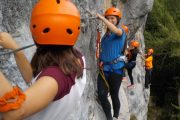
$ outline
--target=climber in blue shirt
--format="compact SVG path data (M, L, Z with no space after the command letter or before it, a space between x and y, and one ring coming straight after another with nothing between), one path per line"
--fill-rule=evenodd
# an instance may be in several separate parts
M101 103L103 109L107 118L107 120L117 120L119 115L120 107L120 102L118 94L121 83L123 73L123 69L125 64L123 51L125 43L126 38L126 34L125 32L119 24L122 14L120 10L116 8L112 7L108 9L107 9L105 13L105 17L100 15L101 14L97 14L97 17L105 23L107 27L107 30L104 36L102 37L101 44L99 63L100 71L98 77L98 97ZM113 108L113 115L112 117L111 110L111 106L109 101L108 100L108 92L110 92Z

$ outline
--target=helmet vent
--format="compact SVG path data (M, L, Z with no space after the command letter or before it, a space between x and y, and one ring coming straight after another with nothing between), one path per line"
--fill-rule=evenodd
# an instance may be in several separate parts
M112 11L115 12L117 11Z
M80 30L80 27L78 27L78 30Z
M33 25L33 28L36 28L36 25Z
M57 4L60 4L60 0L56 0Z
M50 28L45 28L43 31L43 33L48 33L50 30Z
M67 28L69 29L66 29L66 30L68 34L72 34L73 33L71 29Z

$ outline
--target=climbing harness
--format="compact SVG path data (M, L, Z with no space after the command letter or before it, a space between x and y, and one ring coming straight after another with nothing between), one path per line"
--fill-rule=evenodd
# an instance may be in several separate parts
M0 56L3 55L14 53L20 51L24 49L30 48L31 47L36 45L34 44L30 44L32 45L28 45L17 49L12 51L0 53Z
M103 64L115 64L122 61L123 63L125 60L125 56L119 56L119 57L114 59L113 61L109 62L103 62Z

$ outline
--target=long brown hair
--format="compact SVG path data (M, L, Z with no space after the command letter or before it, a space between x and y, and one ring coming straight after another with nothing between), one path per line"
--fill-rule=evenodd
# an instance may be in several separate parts
M74 72L76 73L78 78L82 76L83 74L83 69L82 65L80 61L81 54L75 49L71 46L56 46L48 45L44 46L40 45L37 45L37 49L31 61L31 63L33 71L33 75L35 76L41 72L42 70L43 69L49 66L58 66L62 71L65 75L69 75L73 73Z

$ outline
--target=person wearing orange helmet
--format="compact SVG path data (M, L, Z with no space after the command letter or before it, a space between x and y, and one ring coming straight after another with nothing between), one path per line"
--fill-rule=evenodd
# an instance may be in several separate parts
M149 50L148 48L148 52L145 56L145 72L146 70L145 77L145 88L149 89L147 88L149 88L149 84L151 84L151 77L153 66L153 55L154 51L151 47Z
M136 66L136 59L137 55L139 52L138 48L139 46L139 42L135 40L132 40L130 43L130 49L129 47L128 52L126 56L127 58L127 62L125 66L125 67L127 70L128 74L131 84L126 87L130 88L134 88L134 83L132 73L133 68Z
M122 14L120 10L114 7L111 7L106 10L104 16L97 14L97 16L100 20L104 22L107 27L106 33L104 35L101 40L101 48L99 60L100 62L100 71L98 77L97 83L98 93L98 97L101 103L103 109L105 113L107 120L113 120L114 116L114 119L118 119L120 107L119 93L119 89L121 84L123 72L123 70L125 63L124 58L124 54L123 50L125 45L126 37L126 33L123 29L119 24L120 21L122 17ZM109 101L107 97L109 92L110 92L113 106L113 115L111 113L111 106Z
M144 85L145 89L148 89L150 84L151 84L151 76L153 68L153 56L154 50L151 48L149 48L147 54L143 55L140 51L141 57L145 62L145 72L146 70L145 77L145 87Z
M29 67L20 67L21 74L26 76L22 78L27 78L27 82L31 82L32 85L26 90L23 92L17 87L12 87L11 85L2 73L0 71L0 118L7 120L15 120L19 119L34 120L66 120L81 97L85 87L86 79L85 60L81 53L74 48L73 47L77 40L78 36L80 32L80 15L78 10L75 5L71 2L66 0L57 1L49 0L40 0L35 6L32 11L30 27L33 39L37 47L36 51L32 59L31 64L32 68L28 66L29 64L26 59L22 52L15 53L15 56L20 58L16 59L17 64L23 63ZM13 49L17 49L19 46L14 41L12 37L7 33L0 33L0 45L5 48ZM33 72L34 80L30 81L29 80ZM27 73L22 73L25 69ZM28 73L28 68L30 72L31 70L33 71Z

